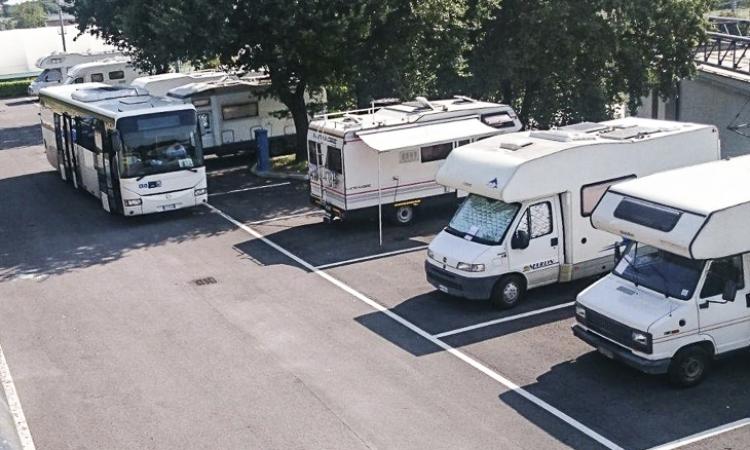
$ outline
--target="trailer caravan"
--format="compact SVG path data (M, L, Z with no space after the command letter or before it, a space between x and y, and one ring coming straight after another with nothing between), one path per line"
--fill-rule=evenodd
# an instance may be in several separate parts
M478 101L467 97L458 96L452 99L429 101L421 97L414 101L378 108L321 115L310 123L308 138L310 190L311 201L327 211L327 220L345 219L355 214L382 208L397 224L409 224L415 216L415 208L425 200L442 196L456 197L456 190L439 186L435 181L435 175L445 159L456 147L498 134L519 131L521 124L512 108L506 105Z
M575 335L599 350L601 354L650 374L667 374L673 383L686 387L698 384L706 375L712 360L750 346L750 234L746 231L750 218L750 155L661 173L612 186L595 209L592 219L594 227L623 237L627 243L611 273L579 294L576 305L577 324L572 328Z
M69 70L73 67L83 63L96 61L121 56L123 55L119 52L76 53L62 53L55 52L45 57L41 58L36 62L36 66L43 70L31 84L28 89L28 94L34 96L38 95L41 88L62 84L66 80Z
M140 76L145 74L131 64L130 58L111 58L104 60L80 64L70 69L64 84L98 83L102 83L110 85L127 85Z
M129 216L155 213L196 206L207 202L207 183L194 106L149 96L136 88L110 86L100 83L88 83L58 86L43 89L40 93L40 113L43 141L48 161L58 172L62 179L100 199L102 207L109 212Z
M287 114L282 117L278 115L288 109L278 99L265 95L270 83L267 77L245 78L231 77L214 81L191 83L170 90L166 96L187 103L192 103L197 110L205 153L226 154L237 153L255 149L254 130L263 128L267 130L272 154L280 154L287 148L293 145L295 126L291 117Z
M425 266L427 280L441 292L470 299L490 299L497 308L515 307L528 289L558 282L566 282L607 272L613 265L612 234L592 228L589 218L596 204L609 186L617 182L662 171L720 159L718 132L713 126L632 118L626 118L598 123L582 123L548 131L532 131L494 137L463 147L452 153L437 175L440 184L470 193L448 225L429 245Z
M131 85L144 90L153 96L166 96L170 90L187 84L196 83L202 83L221 80L229 76L228 72L211 70L199 71L189 73L169 73L139 77L134 80Z

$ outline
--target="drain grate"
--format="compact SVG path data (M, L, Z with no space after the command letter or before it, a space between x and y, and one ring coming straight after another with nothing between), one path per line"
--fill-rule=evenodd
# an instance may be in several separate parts
M217 280L213 277L204 277L206 278L202 278L194 280L193 279L193 283L198 286L203 286L217 283Z

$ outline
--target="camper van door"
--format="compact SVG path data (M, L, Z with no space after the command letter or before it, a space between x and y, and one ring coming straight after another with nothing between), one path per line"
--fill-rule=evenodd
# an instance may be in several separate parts
M524 273L528 281L528 288L547 283L557 281L562 253L560 210L557 197L548 197L530 202L519 214L519 219L515 228L509 238L509 262L512 269Z

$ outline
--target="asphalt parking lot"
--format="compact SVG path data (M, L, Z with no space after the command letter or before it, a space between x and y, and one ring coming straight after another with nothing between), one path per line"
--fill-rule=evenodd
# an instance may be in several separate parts
M124 218L106 214L95 199L62 183L44 158L34 102L22 100L0 101L0 344L13 380L12 384L36 449L133 448L628 448L746 448L750 437L750 396L744 384L750 375L750 361L746 354L718 363L708 381L691 390L674 390L662 378L646 376L604 358L572 336L573 311L570 302L591 280L535 290L515 311L495 311L487 303L459 301L435 291L423 278L425 247L452 215L451 206L424 211L416 225L408 227L385 226L383 248L378 245L377 222L367 220L332 227L308 201L304 182L265 180L250 175L239 158L209 160L210 206L155 216ZM20 417L4 381L0 402L0 449L30 448L14 425Z

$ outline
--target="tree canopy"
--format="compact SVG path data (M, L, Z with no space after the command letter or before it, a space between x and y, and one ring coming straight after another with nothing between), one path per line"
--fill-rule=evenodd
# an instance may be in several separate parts
M461 93L512 104L527 124L541 127L581 120L597 120L611 116L613 106L627 101L632 110L651 89L664 96L672 92L680 78L690 75L694 69L692 50L703 37L703 19L708 0L212 0L74 0L70 9L77 17L81 31L89 30L128 51L146 68L159 72L178 59L200 65L215 59L231 68L268 70L272 83L270 94L279 97L293 115L298 132L298 156L303 157L309 111L304 102L304 90L327 89L330 103L336 107L363 106L380 97L444 96Z
M33 28L42 27L46 25L47 14L43 5L40 1L29 1L14 6L11 11L10 16L13 22L13 26L16 28Z

